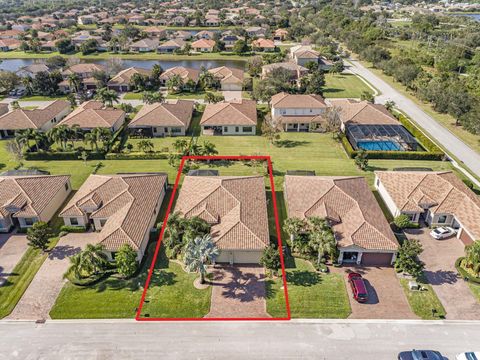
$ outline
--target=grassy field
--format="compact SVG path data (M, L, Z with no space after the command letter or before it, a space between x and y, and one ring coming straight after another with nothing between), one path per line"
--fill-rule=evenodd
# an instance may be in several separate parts
M67 99L66 96L44 96L34 95L32 96L26 96L19 99L20 102L25 101L48 101L61 100L65 100Z
M373 94L373 90L358 77L352 74L331 74L327 73L325 76L326 86L325 85L324 96L327 98L360 98L362 92L367 91Z
M419 284L427 289L423 291L410 291L408 285L409 279L399 279L402 286L406 295L408 301L413 312L422 319L426 320L444 318L446 314L445 310L443 306L434 291L431 285L425 283L419 280ZM434 316L432 312L432 308L436 310L436 315Z
M291 258L287 261L286 268L288 294L292 318L347 318L351 312L348 296L342 276L338 274L320 274L316 272L311 264L306 261L295 258ZM270 280L267 287L267 312L274 317L280 317L285 316L286 310L282 287L282 278Z

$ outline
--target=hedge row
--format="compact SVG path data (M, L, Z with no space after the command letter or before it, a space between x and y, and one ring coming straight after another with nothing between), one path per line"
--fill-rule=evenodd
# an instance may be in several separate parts
M465 257L461 257L457 259L455 263L455 266L460 275L465 279L466 279L470 282L477 283L475 284L480 284L480 278L475 277L473 276L464 269L461 264Z
M64 232L73 233L81 233L86 232L86 227L84 226L75 226L63 225L62 227L61 225L60 231Z
M78 160L81 154L81 153L77 151L63 152L49 152L41 151L39 152L34 152L32 153L28 152L24 154L25 160L30 160L34 161L41 160ZM105 154L98 152L88 152L88 160L101 160L105 159Z
M444 151L440 148L433 142L414 124L405 116L399 113L396 117L405 128L413 135L428 152L433 153L444 155Z
M153 159L168 159L169 155L169 153L161 152L154 152L146 153L134 152L132 153L112 153L106 154L105 159L108 160L135 160L148 159L146 160Z

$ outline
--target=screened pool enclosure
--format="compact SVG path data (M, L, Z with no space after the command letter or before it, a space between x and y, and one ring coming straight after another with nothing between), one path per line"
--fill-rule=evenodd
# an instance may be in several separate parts
M369 151L417 151L422 150L415 138L401 125L348 125L346 131L346 135L350 143L355 150L363 149Z

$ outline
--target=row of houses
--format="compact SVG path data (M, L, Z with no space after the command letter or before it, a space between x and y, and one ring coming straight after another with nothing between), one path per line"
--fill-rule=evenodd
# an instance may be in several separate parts
M339 177L286 175L284 181L284 194L288 217L302 219L318 217L327 219L334 232L339 252L338 262L365 265L391 265L395 260L399 245L377 201L363 177ZM221 251L216 262L233 263L258 263L264 250L270 243L267 203L263 176L228 176L188 174L184 179L174 210L186 218L199 217L210 224L212 239ZM98 233L94 240L103 245L111 261L122 244L129 244L137 253L137 261L142 260L168 186L167 175L159 173L139 174L91 175L58 214L67 226L83 226L91 228ZM424 172L380 171L375 173L375 187L393 215L408 214L415 223L423 219L432 226L449 224L459 229L458 236L466 245L480 237L480 202L477 196L451 172ZM71 191L70 176L31 175L27 176L0 176L0 232L9 232L13 227L28 228L38 221L50 221L66 200Z

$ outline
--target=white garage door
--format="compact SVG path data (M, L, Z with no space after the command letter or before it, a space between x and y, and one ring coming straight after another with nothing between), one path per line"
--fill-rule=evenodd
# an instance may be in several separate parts
M262 251L222 251L215 261L218 263L229 263L232 261L237 264L258 264L262 255Z
M225 91L240 91L242 90L242 86L238 84L223 84L222 86L222 90Z

